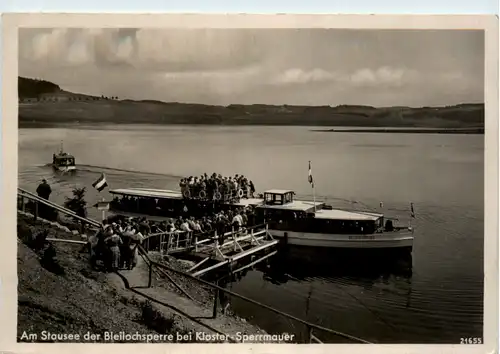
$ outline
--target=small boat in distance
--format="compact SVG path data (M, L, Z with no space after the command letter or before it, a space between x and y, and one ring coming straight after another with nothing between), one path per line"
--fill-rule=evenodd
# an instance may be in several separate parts
M61 147L59 152L53 154L53 158L52 165L54 169L55 170L61 172L71 172L76 171L75 160L74 156L64 152L63 148L63 144L61 142Z

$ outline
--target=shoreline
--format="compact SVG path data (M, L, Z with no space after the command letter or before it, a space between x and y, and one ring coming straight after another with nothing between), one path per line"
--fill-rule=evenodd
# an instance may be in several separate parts
M312 132L344 133L393 133L416 134L453 134L476 135L485 135L485 129L483 128L416 128L411 129L405 128L363 128L361 129L321 129L309 130Z
M310 132L356 133L389 133L422 134L467 134L484 135L485 127L444 128L440 127L428 127L424 126L420 127L372 126L365 126L361 127L353 126L322 125L294 124L265 124L261 122L254 124L242 123L244 124L235 123L221 124L199 123L198 122L188 123L143 122L124 122L102 121L96 122L92 121L74 122L24 121L18 121L18 129L49 129L53 128L86 129L113 125L118 126L179 126L234 127L302 127L306 128L311 127L326 127L323 129L309 129ZM342 130L337 128L342 126Z

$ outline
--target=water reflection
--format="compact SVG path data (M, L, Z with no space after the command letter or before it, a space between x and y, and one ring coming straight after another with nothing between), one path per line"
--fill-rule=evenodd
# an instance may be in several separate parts
M393 320L390 308L407 309L411 306L412 286L412 254L407 252L361 252L308 249L281 250L275 256L241 272L219 278L219 284L230 290L244 295L312 323L351 334L356 334L356 329L364 327L361 323L377 321L380 327L379 333L386 332L385 337L398 337L399 329ZM290 320L236 298L225 295L221 300L222 307L229 311L244 317L272 333L293 332L302 340L307 338L307 328L296 321ZM342 338L325 333L317 334L324 342L337 343L346 342ZM362 329L357 333L365 334L366 330ZM335 312L328 311L335 308ZM342 323L342 328L337 327Z

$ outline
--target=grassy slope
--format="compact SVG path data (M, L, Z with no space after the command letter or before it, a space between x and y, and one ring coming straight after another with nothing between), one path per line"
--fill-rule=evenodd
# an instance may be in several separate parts
M321 126L410 127L451 128L484 126L484 104L466 104L448 107L433 108L429 107L418 108L400 107L377 108L366 106L340 106L336 107L324 106L315 107L303 106L244 105L216 106L197 104L167 103L156 101L109 100L62 91L58 86L51 86L46 92L35 89L29 89L19 87L19 97L23 100L19 108L19 125L36 124L85 123L138 123L161 124L213 124L236 125L298 125ZM65 97L63 101L54 102L48 99L56 97ZM30 97L38 97L38 101L31 99L31 103L25 100ZM23 87L31 86L24 82ZM35 96L32 92L37 92Z
M148 302L143 297L125 289L122 280L114 274L106 274L92 270L86 253L79 253L80 245L51 242L56 251L56 265L48 265L40 260L44 250L36 251L24 243L19 241L17 258L18 278L18 342L24 332L38 334L40 340L42 331L49 331L53 333L79 333L83 336L87 331L102 335L105 331L147 334L185 333L196 331L207 332L206 328L181 316L171 309ZM191 312L211 313L212 296L213 292L193 283L174 276L177 282L193 296L205 304L192 305L186 298L177 296L178 290L166 281L160 281L155 277L155 288L141 290L154 294L155 299L161 296L169 300L167 304L180 308L188 301ZM25 240L43 229L49 230L49 237L79 240L80 237L65 232L53 226L44 225L28 216L18 215L18 240ZM212 326L227 333L239 331L243 333L263 333L260 329L234 316L219 315L216 320L210 320ZM169 264L180 270L186 266L171 258Z
M61 271L42 266L39 254L23 243L18 243L18 339L19 341L24 331L40 335L42 331L49 331L53 333L78 333L83 334L89 331L93 333L102 333L106 331L121 331L147 333L156 333L145 324L141 322L141 312L138 302L133 303L120 296L114 288L106 284L104 274L92 271L85 260L87 255L77 253L80 246L56 244L56 250L57 254L56 259ZM28 224L25 220L18 218L18 236L23 237L28 233L39 229ZM57 236L59 232L52 230L49 237Z

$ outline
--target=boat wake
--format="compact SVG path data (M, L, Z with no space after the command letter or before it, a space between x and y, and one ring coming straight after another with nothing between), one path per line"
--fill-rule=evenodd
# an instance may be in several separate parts
M167 174L154 172L140 171L135 170L118 168L103 166L83 164L78 164L77 169L82 171L99 173L107 171L117 172L121 172L129 174L139 174L143 175L162 176L174 178L183 178L183 176L172 174Z

